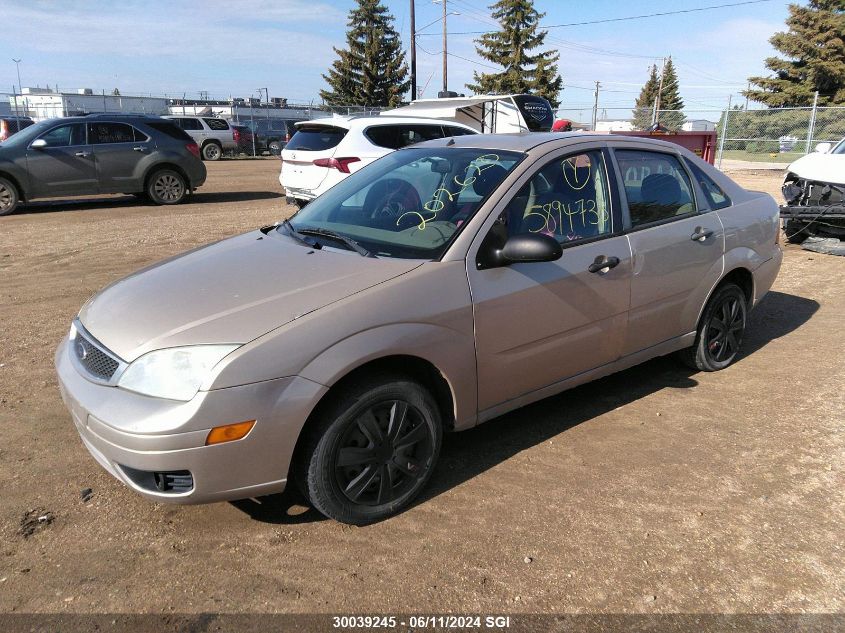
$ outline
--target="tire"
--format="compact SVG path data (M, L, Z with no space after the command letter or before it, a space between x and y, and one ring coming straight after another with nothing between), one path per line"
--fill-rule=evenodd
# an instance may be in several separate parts
M207 142L202 148L202 159L208 161L218 161L222 156L222 148L217 142Z
M699 324L694 345L679 352L679 358L691 368L709 372L721 370L733 363L739 351L747 321L747 311L748 299L737 284L726 283L716 290L706 305Z
M281 145L279 141L271 141L268 146L268 149L271 155L280 155L282 149Z
M10 181L5 178L0 177L0 216L10 215L15 212L19 205L20 201L20 196L16 186Z
M184 177L176 171L169 169L160 169L152 174L149 178L146 193L152 203L159 205L173 205L181 203L187 195L187 187Z
M343 389L319 412L298 453L295 478L305 496L320 513L339 522L356 525L364 525L384 519L406 508L428 482L438 458L442 439L442 424L438 407L429 392L415 382L399 376L381 375Z
M793 220L788 220L784 229L787 241L793 244L799 244L804 242L812 233L807 230L809 225L799 221Z

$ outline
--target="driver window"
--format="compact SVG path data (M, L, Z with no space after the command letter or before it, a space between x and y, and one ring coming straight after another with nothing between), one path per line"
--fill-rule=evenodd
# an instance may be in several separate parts
M69 124L54 128L39 137L42 140L46 141L48 147L65 147L85 144L84 127L80 124Z
M605 165L601 151L595 150L552 160L545 165L524 185L510 202L497 223L506 227L508 236L524 233L543 233L555 238L564 245L609 234L613 231Z

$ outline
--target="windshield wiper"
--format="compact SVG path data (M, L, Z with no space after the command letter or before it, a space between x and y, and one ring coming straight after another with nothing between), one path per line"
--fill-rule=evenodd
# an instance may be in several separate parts
M367 257L375 258L377 257L353 239L341 234L329 230L317 228L304 228L299 230L300 234L305 236L309 235L325 237L339 241L362 256Z
M291 222L287 219L285 219L281 222L281 226L284 226L289 236L306 245L312 248L321 249L322 245L314 239L308 237L295 229Z

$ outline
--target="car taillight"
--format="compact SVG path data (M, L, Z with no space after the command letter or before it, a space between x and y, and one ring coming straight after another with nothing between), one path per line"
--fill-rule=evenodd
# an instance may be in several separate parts
M234 129L233 132L233 139L236 143L239 142L240 138L240 131L236 129Z
M198 158L200 158L200 154L199 147L196 143L189 143L184 146L187 150Z
M357 157L345 157L343 158L327 158L317 159L312 162L316 166L336 169L342 173L350 174L349 163L359 162L361 159Z
M8 137L8 130L6 121L0 121L0 141L5 141Z

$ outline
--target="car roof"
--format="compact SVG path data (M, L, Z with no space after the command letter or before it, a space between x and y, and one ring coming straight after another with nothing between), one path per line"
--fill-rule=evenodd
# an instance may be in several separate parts
M449 120L426 117L402 117L398 116L382 117L377 115L373 116L356 116L336 116L300 121L295 124L297 128L307 125L323 125L351 129L354 127L363 127L375 124L393 125L400 124L429 124L452 125L466 129L472 130L472 128L464 124Z
M627 136L619 134L600 134L588 132L523 132L521 133L508 133L467 135L445 139L450 146L484 149L496 149L523 152L527 152L541 145L555 143L561 147L587 142L609 142L614 144L626 141L652 145L656 148L669 149L675 152L683 148L677 144L653 138ZM419 143L414 147L435 147L443 145L444 139L436 139Z

